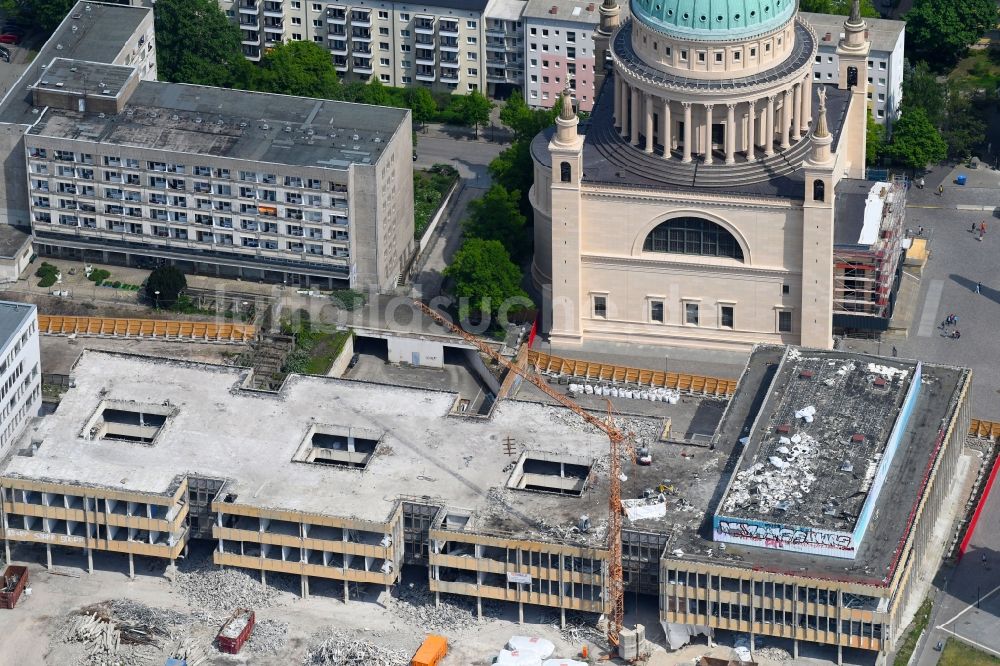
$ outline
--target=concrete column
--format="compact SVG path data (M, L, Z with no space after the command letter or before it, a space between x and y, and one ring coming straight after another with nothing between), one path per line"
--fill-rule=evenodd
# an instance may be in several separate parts
M770 158L774 153L774 116L775 106L774 101L775 97L773 95L768 97L766 109L766 115L764 121L763 141L765 156Z
M792 655L793 659L798 659L799 654L798 645L798 640L797 638L793 638L793 646Z
M565 608L561 606L560 611L560 628L565 630L566 622L566 617Z
M803 84L803 93L801 97L800 132L804 133L808 132L809 124L811 120L812 98L812 88L813 76L811 71L804 77Z
M670 104L669 100L664 99L662 102L663 106L663 111L660 118L661 124L661 129L660 134L664 149L663 157L668 160L671 156L672 142L672 128Z
M736 132L735 115L735 104L730 102L727 106L727 112L725 136L725 151L726 153L725 164L735 164L735 136Z
M260 572L261 574L261 584L265 586L265 588L267 584L266 575L266 570L262 568Z
M309 599L309 576L306 574L301 574L301 595L303 599Z
M476 601L477 619L482 619L482 600L481 596L477 596Z
M344 580L344 587L343 591L344 603L347 604L350 598L349 595L349 582L346 580ZM435 607L438 603L437 595L435 595Z
M781 146L782 150L787 150L790 146L790 131L791 117L792 95L791 90L785 90L783 94L783 100L781 118Z
M619 120L618 124L620 131L622 137L627 139L629 135L629 99L631 94L629 85L622 79L620 82L621 87L618 102L618 108Z
M691 122L692 118L691 103L687 102L682 103L684 111L684 122L683 151L682 162L687 163L691 162L692 158L691 156L692 152L691 148L692 136Z
M92 549L88 547L89 548L85 548L87 560L87 566L88 574L93 574L93 554Z
M131 552L128 554L129 566L129 575L130 579L134 580L135 578L134 560L134 556Z
M801 135L800 126L802 85L797 83L794 87L794 101L792 111L791 140L798 141Z
M621 110L623 98L623 89L624 83L620 77L616 77L614 84L614 127L620 131L622 127L622 115Z
M654 139L654 115L653 111L654 99L652 96L647 95L644 100L645 120L645 147L644 151L648 154L653 153Z
M51 544L46 543L46 566L47 570L52 570L52 557Z
M756 106L755 100L748 101L748 118L746 143L747 147L746 152L746 158L749 163L755 161Z
M630 135L630 144L637 145L639 141L640 114L641 97L639 88L633 87L631 91Z
M705 143L704 148L704 164L709 165L713 163L712 152L712 131L713 105L708 104L704 105L705 113L704 138Z

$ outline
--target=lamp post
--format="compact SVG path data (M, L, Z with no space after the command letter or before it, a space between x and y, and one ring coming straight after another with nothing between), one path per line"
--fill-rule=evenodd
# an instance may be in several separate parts
M159 302L160 290L156 290L154 291L155 297L155 307L154 309L158 310L159 308Z
M665 355L664 369L664 387L666 387L667 383L668 368L669 360L669 355Z

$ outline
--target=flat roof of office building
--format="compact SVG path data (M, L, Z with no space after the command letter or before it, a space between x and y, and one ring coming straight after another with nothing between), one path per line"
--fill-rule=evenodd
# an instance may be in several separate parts
M373 164L379 159L386 145L402 125L409 111L404 109L157 81L142 81L128 99L125 108L118 114L81 112L50 108L28 134L53 138L87 140L105 144L245 160L256 162L342 169L354 163Z
M138 74L133 67L80 60L72 60L60 57L52 60L34 84L34 88L64 93L97 94L112 97L117 96L131 77Z
M601 0L528 0L523 13L523 18L535 18L555 21L559 20L580 22L584 22L596 25L600 20L599 8Z
M866 35L872 46L872 50L883 51L891 51L895 46L901 33L905 31L906 21L880 18L864 18L867 28ZM819 45L836 47L844 31L845 16L814 13L808 12L799 12L799 16L807 21L815 30L819 38ZM830 40L825 39L826 33L830 33Z
M6 345L7 341L21 328L25 321L35 316L36 306L29 304L7 301L0 301L0 348Z

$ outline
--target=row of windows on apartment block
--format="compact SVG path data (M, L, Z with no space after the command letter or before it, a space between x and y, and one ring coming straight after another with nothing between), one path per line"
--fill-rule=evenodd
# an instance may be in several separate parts
M4 404L2 411L0 411L0 422L4 422L16 411L17 405L21 402L21 398L24 396L38 376L39 372L38 364L36 362L30 371L26 373L23 379L19 382L15 382L16 388L13 392L9 393L9 397Z
M351 9L351 19L358 21L369 21L371 10L367 8ZM328 10L328 17L341 18L346 18L348 8L343 6L331 6ZM377 10L377 19L382 20L390 20L390 12L386 10ZM311 9L313 13L319 13L325 11L322 3L311 3ZM399 21L410 21L412 15L408 12L397 12ZM289 8L293 10L302 9L301 0L291 0ZM467 29L477 29L478 25L477 20L466 20ZM491 27L501 28L504 22L500 20L491 20ZM301 25L301 17L292 17L293 25ZM452 19L441 17L442 21L457 24L457 19ZM231 9L226 11L227 15L231 17L235 16L235 11ZM521 22L509 22L516 27L521 27ZM313 25L317 25L317 21L321 23L322 19L313 19ZM257 3L252 3L247 7L253 7ZM295 23L296 18L299 22Z
M37 325L34 319L16 340L6 355L0 362L0 376L2 376L12 365L16 357L28 343L29 338L35 334L37 329Z
M321 229L292 225L285 225L284 229L279 229L279 225L274 223L259 223L253 220L243 220L240 227L241 231L267 234L282 235L313 240L325 240L346 243L351 237L346 230L333 229L327 234ZM145 224L141 222L128 222L120 220L104 220L102 227L110 231L128 233L136 235L144 235ZM68 215L63 214L57 218L60 225L96 229L102 228L95 217ZM180 239L188 239L188 229L176 228L153 224L148 226L150 235ZM196 219L195 223L219 229L235 229L231 218L216 218L214 225L211 216L204 216L204 219ZM51 215L38 213L35 221L42 223L52 223ZM165 218L153 218L163 222L187 223L186 217L179 219L163 217ZM198 231L198 234L212 234L212 231ZM243 244L249 246L256 247L256 245Z
M57 161L72 162L88 166L95 165L94 156L89 153L75 153L71 151L52 150L52 159ZM236 179L240 181L274 185L278 185L278 175L270 173L238 170ZM228 168L214 168L206 166L192 166L191 175L218 179L233 180L232 170ZM281 178L285 187L303 188L317 190L323 189L322 179L306 178L285 175ZM154 161L146 161L145 170L180 175L187 175L187 165ZM101 156L103 165L108 167L132 169L141 169L141 161L133 158L123 158L112 156ZM27 150L30 158L37 159L49 159L49 149L30 146ZM93 179L93 170L76 168L71 174L78 178ZM347 192L347 185L327 180L327 188L333 192ZM120 172L104 171L104 179L111 181L122 176ZM48 165L39 163L32 163L32 168L47 169Z
M707 589L747 594L774 599L794 600L825 605L836 605L838 601L838 590L826 589L803 584L797 585L772 581L755 581L745 578L740 578L673 569L666 569L666 579L669 584L674 584L693 589ZM847 607L868 610L875 610L881 601L879 597L842 592L844 603Z
M687 326L702 327L714 327L724 329L735 330L735 304L718 304L715 320L711 322L710 317L705 316L705 311L711 309L704 306L699 301L681 300L682 323ZM647 298L647 323L662 324L667 323L667 312L665 299ZM591 294L592 317L600 319L609 319L608 295ZM788 310L777 310L775 325L777 332L786 333L792 331L792 312Z
M704 601L687 600L687 613L705 615L707 611L709 616L717 619L750 622L753 617L753 622L791 627L796 626L796 614L788 611L754 608L744 605L712 602L710 606ZM797 617L797 626L802 629L813 630L836 634L839 626L840 634L881 640L883 636L883 624L879 623L845 620L839 620L834 617L812 615L801 613Z
M34 192L66 194L94 198L99 197L120 201L158 205L167 205L184 208L189 206L189 198L185 195L150 192L144 196L143 191L118 188L104 188L99 190L93 185L57 182L53 191L48 180L32 179L31 188ZM239 212L275 216L280 214L277 207L278 199L278 192L250 187L240 187L238 197L245 199L252 199L253 203L239 203ZM314 195L286 192L283 203L293 206L310 206L316 208L332 208L339 212L329 216L332 223L339 223L346 213L347 201L336 197L325 198L321 195ZM234 202L229 199L213 199L198 197L190 197L191 207L204 210L233 211ZM228 197L232 197L232 189L230 185L216 184L214 188L208 183L195 183L194 193ZM183 192L187 190L186 183L158 177L150 177L148 188ZM306 211L286 205L282 207L285 217L292 219L303 219L303 215L311 221L322 222L322 213L318 211ZM49 196L35 194L32 200L36 207L51 208L51 200ZM76 201L69 199L59 199L61 208L76 208ZM128 179L126 184L141 185L137 180Z
M873 70L877 69L883 71L887 71L887 62L884 60L874 61L876 60L868 60L867 66L869 70ZM824 62L824 57L821 53L815 56L815 63L819 64ZM829 64L834 64L835 60L834 56L828 55L827 54L825 62ZM870 78L868 82L872 82Z
M0 437L0 451L18 434L21 425L26 418L33 415L32 410L33 405L40 399L40 385L34 387L29 397L21 406L10 420ZM7 418L6 407L5 412L0 421L1 422Z

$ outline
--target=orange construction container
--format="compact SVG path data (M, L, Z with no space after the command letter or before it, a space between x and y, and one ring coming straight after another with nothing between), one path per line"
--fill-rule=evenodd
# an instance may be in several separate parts
M447 639L439 635L429 635L417 651L411 661L411 666L435 666L447 655Z

